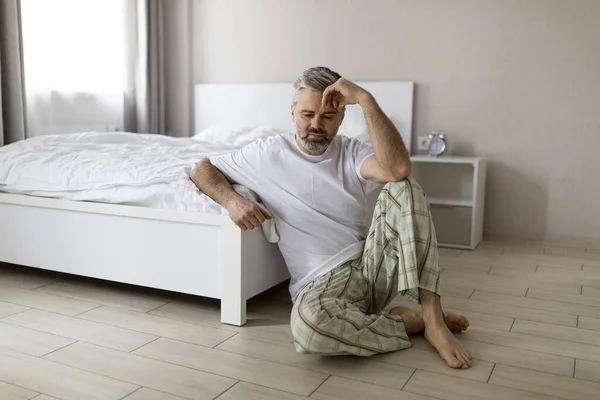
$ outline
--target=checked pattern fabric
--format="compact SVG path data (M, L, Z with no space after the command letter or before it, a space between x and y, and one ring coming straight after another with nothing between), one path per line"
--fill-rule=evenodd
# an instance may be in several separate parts
M408 178L402 181L386 184L378 197L370 230L361 257L347 262L308 284L297 296L291 315L291 327L295 339L294 344L298 352L327 355L349 355L366 356L400 350L411 346L402 318L382 311L398 293L413 302L420 303L419 288L439 294L440 274L436 235L425 193L414 179Z

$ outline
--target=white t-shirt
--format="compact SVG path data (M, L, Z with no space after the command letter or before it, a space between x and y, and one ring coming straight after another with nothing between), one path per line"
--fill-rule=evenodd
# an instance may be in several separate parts
M211 163L232 181L244 186L257 193L273 216L280 239L278 244L291 275L290 292L294 300L299 290L311 281L347 261L357 257L362 253L370 222L367 218L367 196L372 187L360 174L360 168L365 159L375 153L369 144L341 135L336 136L325 152L317 157L303 152L296 141L294 133L285 133L280 135L258 140L232 153L210 158Z

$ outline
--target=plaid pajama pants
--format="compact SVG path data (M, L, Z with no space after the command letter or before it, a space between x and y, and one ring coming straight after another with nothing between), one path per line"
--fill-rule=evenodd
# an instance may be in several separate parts
M382 311L398 293L413 302L419 303L419 287L439 294L440 273L435 231L425 193L415 180L408 178L402 181L386 184L378 197L372 222L363 253L359 258L349 261L325 275L314 280L301 290L295 301L291 316L291 327L294 337L294 344L298 352L327 355L350 355L367 356L409 348L411 344L401 317Z

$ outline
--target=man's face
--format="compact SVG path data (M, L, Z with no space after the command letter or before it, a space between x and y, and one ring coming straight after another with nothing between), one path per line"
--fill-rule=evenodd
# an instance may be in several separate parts
M303 149L309 154L318 155L324 153L336 135L343 119L343 111L337 111L330 103L322 108L322 93L317 91L307 89L303 89L298 94L296 100L296 104L292 105L292 116L296 126L296 135Z

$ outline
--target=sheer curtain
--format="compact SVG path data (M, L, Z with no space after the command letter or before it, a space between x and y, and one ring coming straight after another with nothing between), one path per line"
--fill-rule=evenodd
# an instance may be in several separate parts
M31 136L89 131L106 131L117 130L144 133L171 134L178 136L189 136L191 123L169 126L169 121L180 121L178 114L186 110L168 110L166 97L186 97L185 101L174 102L191 108L190 91L169 91L169 86L189 89L191 82L191 65L186 74L174 76L169 73L170 69L179 69L180 63L186 63L192 38L186 34L184 52L165 58L165 38L174 37L169 33L188 25L193 0L21 0L28 129Z
M23 39L26 92L28 111L29 136L97 130L101 131L123 129L124 108L123 95L127 87L126 26L134 21L126 21L126 0L22 0Z

